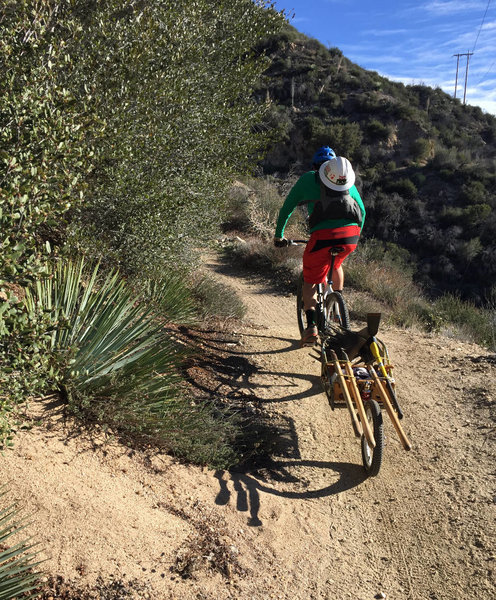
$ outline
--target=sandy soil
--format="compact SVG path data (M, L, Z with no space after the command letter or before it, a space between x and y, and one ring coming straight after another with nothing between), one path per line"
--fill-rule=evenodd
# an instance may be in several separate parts
M405 414L403 425L414 447L410 452L404 451L386 415L386 453L379 477L366 479L361 464L360 448L345 408L332 412L319 382L320 367L314 349L298 349L293 297L274 293L266 283L227 271L212 262L211 269L242 294L248 307L248 317L236 333L225 337L221 349L234 368L216 376L215 393L249 399L276 428L272 461L256 469L228 473L182 465L168 456L130 451L111 440L89 438L64 419L59 406L44 402L30 408L41 417L30 430L19 433L14 450L1 457L2 480L9 482L9 498L18 501L34 518L28 532L41 541L48 582L43 598L119 598L253 600L374 599L414 600L495 599L495 439L496 357L478 346L438 337L385 328L378 335L386 342L395 368L398 396Z

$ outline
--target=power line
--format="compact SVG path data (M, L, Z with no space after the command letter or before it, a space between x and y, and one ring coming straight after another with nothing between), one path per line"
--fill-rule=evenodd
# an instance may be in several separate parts
M491 0L488 0L484 14L473 46L472 52L454 54L457 58L456 76L454 98L456 98L458 81L459 61L461 56L467 56L466 62L465 81L464 89L463 104L467 103L466 102L466 94L468 78L469 61L470 57L474 54L477 43L490 5ZM492 65L488 71L491 69Z
M491 0L488 0L488 1L484 15L475 41L474 46L472 50L472 54L474 53L476 45L484 23L488 10Z
M489 73L496 62L496 59L490 66L482 78L478 81L476 85L478 85L484 81L488 74Z

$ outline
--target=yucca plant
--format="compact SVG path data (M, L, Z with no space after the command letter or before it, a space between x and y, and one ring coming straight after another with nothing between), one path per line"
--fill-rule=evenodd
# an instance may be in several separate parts
M139 303L116 271L98 280L99 268L94 266L87 279L83 259L76 262L58 263L50 277L37 281L34 289L27 291L25 300L29 311L49 313L52 324L49 345L58 363L59 383L83 394L106 391L109 386L118 394L145 395L149 400L173 396L174 385L177 381L178 348L150 308Z
M35 545L28 540L18 541L9 547L6 542L19 533L25 526L22 519L18 519L18 511L15 505L11 505L4 509L0 509L0 600L13 600L20 597L31 598L36 595L35 591L39 585L40 576L32 570L42 561L36 561L37 553L33 551ZM0 498L4 497L6 493L5 488L0 488Z
M170 331L164 327L163 317L158 318L154 308L160 305L162 315L166 307L185 320L188 316L187 304L181 304L178 294L179 286L171 286L169 299L167 285L153 286L149 290L157 302L142 302L115 272L100 277L98 265L86 270L83 260L58 263L51 274L26 292L25 302L29 313L48 315L48 345L51 357L48 375L59 388L74 413L85 420L98 423L125 436L138 437L197 462L223 464L232 453L231 443L236 433L231 418L205 404L198 406L181 395L182 380L179 369L187 350L171 338Z

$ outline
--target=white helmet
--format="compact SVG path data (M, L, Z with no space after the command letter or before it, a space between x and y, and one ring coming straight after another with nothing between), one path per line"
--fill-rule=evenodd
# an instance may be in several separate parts
M350 162L345 157L337 157L323 163L319 169L319 175L322 182L325 186L333 190L340 191L345 191L349 189L354 185L355 179L355 174Z

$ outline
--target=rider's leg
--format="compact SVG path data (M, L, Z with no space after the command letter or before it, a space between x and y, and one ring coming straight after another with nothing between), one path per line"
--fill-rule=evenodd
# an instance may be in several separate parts
M334 291L337 291L342 292L344 285L344 273L342 265L338 267L339 268L333 270L332 277L333 287Z
M314 284L304 281L302 293L307 324L306 330L302 333L302 337L300 343L301 346L311 346L315 344L318 338L318 331L316 321L316 312L317 298L318 284Z
M316 324L315 315L315 311L317 303L317 296L318 284L312 284L304 281L303 286L302 294L303 296L304 308L307 320L307 327L309 327Z
M317 296L318 284L314 284L304 281L303 286L303 297L304 307L305 311L316 308L317 302Z

